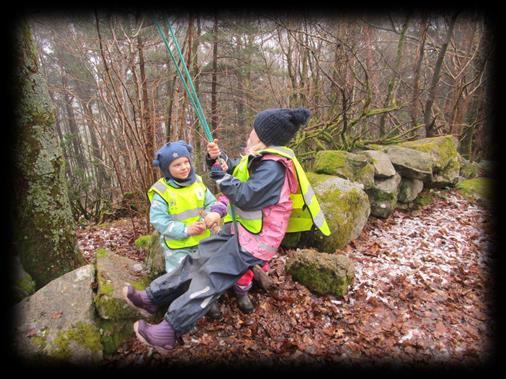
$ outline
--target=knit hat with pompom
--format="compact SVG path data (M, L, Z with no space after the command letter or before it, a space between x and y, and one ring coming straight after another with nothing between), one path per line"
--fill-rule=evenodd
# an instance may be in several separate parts
M183 140L173 142L169 142L162 146L155 154L155 158L153 161L153 165L158 166L165 178L169 179L173 177L170 175L169 166L175 159L182 157L187 157L191 163L191 159L192 147ZM193 172L193 165L192 170Z
M293 109L283 108L276 108L274 109L268 109L258 113L253 123L253 127L261 142L268 146L271 145L279 145L277 146L287 145L301 127L304 127L312 113L306 108L297 108Z

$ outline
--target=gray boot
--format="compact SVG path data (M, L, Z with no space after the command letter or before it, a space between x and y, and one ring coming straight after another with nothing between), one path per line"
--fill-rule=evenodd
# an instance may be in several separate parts
M207 314L208 317L214 320L218 320L222 318L223 315L222 314L220 307L218 303L218 300L215 300L217 301L213 302Z
M247 314L252 312L254 309L254 307L250 299L249 300L248 292L251 287L251 284L245 288L236 284L233 287L235 295L236 295L238 302L238 306L241 311L242 312Z

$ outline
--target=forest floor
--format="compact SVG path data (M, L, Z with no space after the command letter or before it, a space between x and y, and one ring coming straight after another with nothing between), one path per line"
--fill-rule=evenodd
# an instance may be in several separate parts
M181 337L178 344L167 356L161 356L157 351L142 344L133 336L113 355L105 359L105 367L145 366L154 367L169 365L239 368L245 366L278 367L330 367L341 364L423 366L436 364L453 365L480 365L488 363L494 353L494 305L491 298L494 287L491 253L493 234L491 217L486 209L465 199L455 191L436 191L432 203L421 209L410 211L397 210L386 220L371 217L360 236L336 254L344 254L354 262L355 278L348 294L341 298L330 296L317 296L291 278L283 269L291 250L281 250L271 263L270 275L277 284L281 296L278 300L256 287L250 293L257 310L247 316L239 311L233 294L225 293L220 300L223 317L219 322L203 317L194 329ZM91 262L96 248L105 247L136 260L144 260L142 254L135 246L131 219L123 219L105 226L95 226L78 231L79 244L85 258ZM136 219L136 229L146 230L142 219Z

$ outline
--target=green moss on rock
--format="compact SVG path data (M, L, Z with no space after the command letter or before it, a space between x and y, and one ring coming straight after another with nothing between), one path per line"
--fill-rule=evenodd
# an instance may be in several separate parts
M308 171L308 179L312 185L331 231L331 236L324 236L320 231L303 232L301 241L304 246L313 246L322 251L327 252L333 252L337 249L341 248L359 235L365 224L370 213L370 209L369 200L366 193L360 188L358 184L354 184L349 181L333 176L317 174Z
M109 254L108 250L104 248L100 248L96 250L95 255L97 259L104 258L108 256Z
M145 235L141 236L135 240L134 245L138 248L143 250L147 250L148 249L152 246L153 236L152 234L148 234L150 235Z
M91 361L99 361L102 357L102 347L99 330L95 325L78 322L73 328L60 332L52 342L53 347L50 355L56 358L67 360L72 359L75 353L76 348L81 352L83 348L88 351L85 355L89 357Z
M117 321L103 320L101 319L99 323L99 327L101 339L101 343L103 347L103 351L105 355L114 354L122 344L126 342L134 334L133 327L133 321L128 320L122 321Z
M492 191L493 179L482 177L476 177L478 178L467 179L460 182L456 185L456 189L466 197L471 200L486 201L491 200Z
M363 184L367 187L373 184L374 176L374 168L366 156L345 151L335 150L326 150L324 151L319 151L316 156L313 168L314 172L319 174L334 175L353 181L359 182Z
M401 146L410 148L428 153L430 153L434 160L434 167L436 171L444 169L452 159L458 156L458 141L454 136L450 135L440 136L419 139L419 140L405 142L398 144Z
M427 190L426 191L422 191L416 198L413 202L415 208L420 209L422 209L432 203L433 199L433 194L431 191Z
M98 286L97 293L94 300L95 305L99 314L103 319L112 320L117 320L132 319L138 317L137 312L130 307L128 305L123 299L114 296L114 288L113 283L106 278L102 273L98 273L97 278ZM138 283L136 288L140 289Z

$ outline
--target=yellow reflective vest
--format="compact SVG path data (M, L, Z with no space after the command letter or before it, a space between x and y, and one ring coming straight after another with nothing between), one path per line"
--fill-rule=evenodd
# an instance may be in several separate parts
M189 225L201 219L200 211L204 210L206 187L201 177L197 175L197 178L193 184L187 187L175 188L167 184L165 178L159 179L156 183L151 186L147 193L150 203L155 193L159 194L167 203L168 212L171 216L173 220ZM166 245L171 249L177 249L197 246L201 240L210 236L210 232L207 228L202 234L191 236L185 239L179 240L169 239L165 239Z
M288 225L287 233L294 232L308 231L312 229L314 224L325 236L330 236L330 230L312 187L302 167L291 149L283 146L272 146L259 152L259 154L272 154L281 156L291 160L295 168L299 186L297 193L289 195L293 203L293 208ZM234 206L237 221L252 234L260 234L263 224L263 214L261 210L257 211L246 211ZM232 175L242 182L248 181L249 177L248 163L249 161L248 156L244 156L234 170ZM233 221L229 211L224 220L225 223Z

